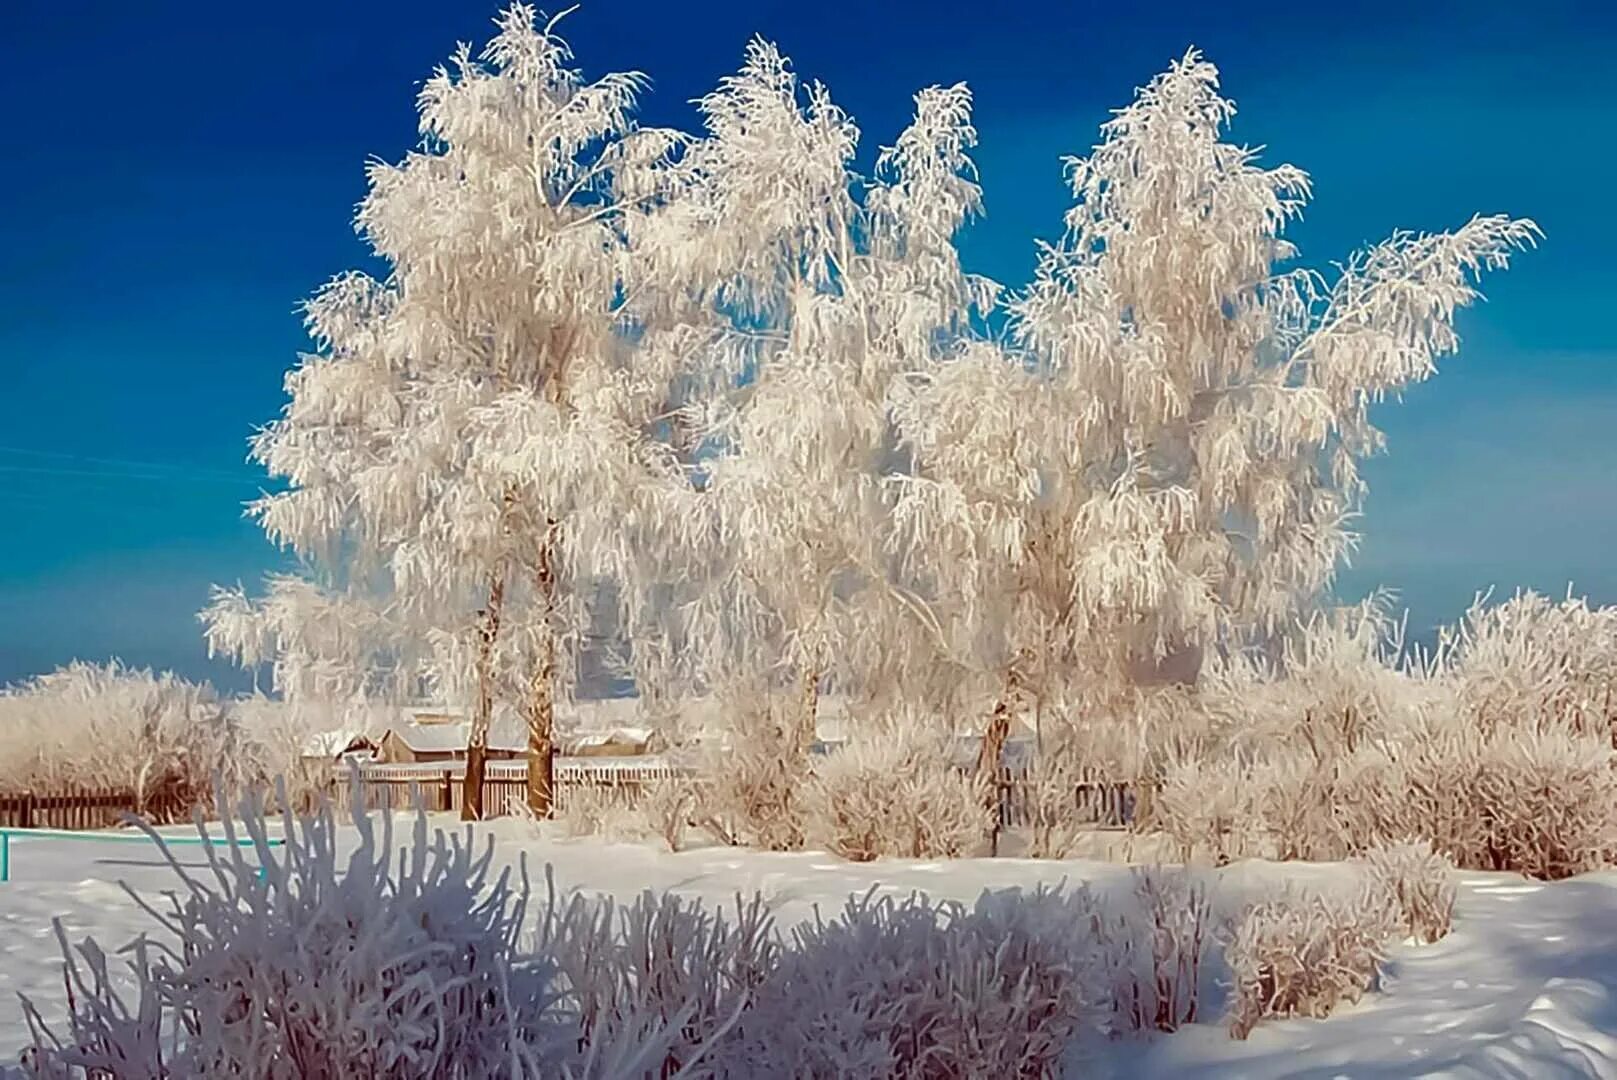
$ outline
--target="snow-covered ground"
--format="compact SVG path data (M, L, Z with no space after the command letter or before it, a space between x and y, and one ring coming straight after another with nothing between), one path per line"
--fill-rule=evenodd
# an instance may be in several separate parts
M1172 1036L1075 1048L1072 1073L1085 1076L1266 1077L1617 1077L1617 874L1599 874L1542 886L1507 875L1463 874L1453 934L1434 946L1395 948L1384 990L1327 1020L1262 1024L1247 1042L1233 1042L1216 1022L1194 1025ZM783 927L820 911L835 914L849 895L873 887L971 901L982 889L1084 881L1102 890L1126 885L1127 869L1112 863L1010 859L852 864L821 854L779 854L708 848L673 855L646 847L543 838L522 822L507 819L483 826L505 860L524 852L540 889L543 864L552 864L560 887L631 897L642 889L671 890L724 906L738 893L764 892ZM0 885L0 1061L10 1057L26 1038L17 993L27 993L49 1017L62 1009L64 996L50 920L60 916L74 938L90 933L107 948L125 942L151 923L117 884L122 880L151 897L174 883L154 850L139 844L14 839L10 883ZM1321 883L1345 872L1340 866L1249 863L1221 872L1215 896L1228 905L1269 879ZM199 848L177 849L186 865L203 866Z

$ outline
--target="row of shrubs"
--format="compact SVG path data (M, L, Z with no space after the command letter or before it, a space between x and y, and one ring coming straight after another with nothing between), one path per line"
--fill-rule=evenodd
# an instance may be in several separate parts
M1331 860L1353 855L1386 837L1428 839L1462 868L1558 879L1610 865L1617 856L1617 777L1613 753L1617 723L1617 608L1592 609L1579 599L1556 603L1525 593L1493 608L1478 604L1435 656L1409 658L1389 649L1385 623L1367 609L1313 624L1275 666L1228 665L1204 686L1205 739L1193 750L1161 761L1154 788L1159 794L1140 826L1172 836L1184 853L1199 852L1221 862L1249 855L1283 859Z
M264 697L226 702L208 685L112 663L104 665L75 662L56 671L0 691L0 794L30 792L47 795L76 790L131 792L140 814L158 822L187 821L196 807L212 807L216 782L229 790L270 790L275 777L285 777L287 794L299 808L312 809L329 778L305 766L301 753L310 733L337 727L351 709L300 704L296 709Z
M1434 941L1447 931L1454 901L1450 865L1423 846L1375 851L1341 892L1240 894L1214 876L1156 868L1134 869L1126 895L1076 888L986 892L972 905L869 893L851 898L840 915L781 930L759 896L720 913L671 894L646 894L627 904L558 893L547 867L543 908L530 918L527 868L500 867L489 848L415 822L413 839L396 850L389 819L355 818L360 844L339 864L339 833L329 808L310 818L283 817L287 845L271 850L263 810L250 803L240 816L252 847L209 847L209 868L196 874L169 858L181 885L160 902L136 896L155 926L128 950L134 989L121 992L117 963L92 940L71 945L57 926L68 967L70 1015L47 1018L26 1004L33 1041L21 1067L37 1077L481 1077L486 1076L907 1078L1056 1075L1075 1044L1222 1018L1237 1038L1268 1016L1321 1016L1375 986L1384 945L1394 938Z
M1059 858L1079 853L1094 823L1077 809L1076 790L1099 777L1127 783L1138 799L1128 825L1142 845L1167 858L1223 864L1246 857L1332 861L1411 837L1431 844L1461 867L1556 880L1617 862L1617 773L1612 764L1617 717L1617 610L1523 595L1491 608L1479 604L1437 655L1411 655L1400 648L1394 628L1370 605L1315 620L1298 632L1278 655L1213 662L1195 687L1090 688L1045 710L1042 742L1019 791L1029 824L1019 842L1025 856ZM763 707L732 709L729 743L692 782L660 784L632 806L606 792L573 798L563 813L573 832L657 837L677 849L693 825L721 842L778 850L817 846L858 861L881 857L949 857L986 853L997 823L995 800L956 760L949 731L914 710L872 710L856 717L851 741L825 758L809 759L798 753L792 717Z
M1222 863L1241 858L1336 860L1408 837L1428 841L1464 869L1513 871L1550 880L1609 865L1617 858L1617 772L1612 766L1617 718L1617 610L1523 594L1498 605L1477 604L1433 656L1401 650L1395 627L1371 605L1317 618L1270 654L1210 661L1195 685L1142 687L1098 678L1042 689L1042 743L1021 790L1030 825L1018 842L1023 855L1058 858L1079 853L1093 825L1075 806L1075 789L1098 776L1129 784L1139 799L1128 827L1162 856ZM851 742L825 758L804 758L793 708L758 694L731 703L727 748L710 759L697 782L661 784L635 807L573 793L563 809L574 831L650 835L679 848L693 827L724 843L779 850L818 846L851 859L964 856L992 851L995 801L956 760L951 731L915 705L854 708ZM302 775L299 752L309 730L338 718L268 702L223 704L203 686L112 666L75 665L0 696L0 792L70 785L133 790L153 820L173 820L210 801L215 780L231 790L267 790L270 776L288 777L293 806L306 810L327 778Z

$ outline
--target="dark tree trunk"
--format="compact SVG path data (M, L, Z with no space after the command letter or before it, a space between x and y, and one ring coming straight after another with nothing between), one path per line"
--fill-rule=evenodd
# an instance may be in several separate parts
M1013 685L1008 683L1005 690L996 702L984 732L976 765L976 778L985 804L992 816L990 837L991 853L997 857L1001 818L999 772L1010 730Z
M541 607L539 655L530 679L528 699L527 786L527 806L536 817L546 818L552 814L554 806L554 705L555 639L550 617L554 593L554 579L551 544L548 540L541 554L535 583Z
M811 753L818 738L817 718L818 714L820 672L817 665L811 664L804 668L801 678L800 704L798 738L798 752L805 761Z
M461 816L464 821L480 820L484 817L483 793L488 741L493 706L494 648L499 633L504 591L504 575L502 570L491 582L488 602L479 631L479 646L477 660L477 697L469 728Z
M1005 695L996 702L980 746L976 769L980 781L989 785L995 783L1010 730L1010 708L1009 696Z

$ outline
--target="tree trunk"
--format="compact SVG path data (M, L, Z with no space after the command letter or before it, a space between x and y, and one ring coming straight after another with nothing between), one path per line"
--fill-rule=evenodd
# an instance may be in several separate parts
M1000 792L998 779L1004 748L1009 736L1014 683L1008 680L1004 691L996 702L981 742L976 767L977 780L987 808L993 815L990 836L991 854L997 856L1001 817Z
M817 663L810 663L802 670L798 739L798 749L800 757L805 760L809 757L818 738L817 719L818 715L820 671Z
M479 643L477 661L477 696L468 735L461 818L466 821L480 820L484 815L482 795L486 767L488 739L493 706L494 646L499 633L504 591L504 574L502 569L491 581L488 604L483 613L483 622L479 630Z
M978 779L989 786L995 783L1010 729L1010 696L1007 692L996 702L981 743L977 763Z
M548 539L541 551L535 584L541 607L539 655L530 678L528 701L527 784L527 806L536 817L547 818L552 814L554 803L554 699L555 637L550 621L554 592L551 543Z

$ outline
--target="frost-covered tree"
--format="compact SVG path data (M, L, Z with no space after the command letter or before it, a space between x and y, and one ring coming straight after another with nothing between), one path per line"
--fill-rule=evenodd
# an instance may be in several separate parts
M529 722L529 802L543 813L550 805L550 759L556 698L571 691L576 664L569 663L601 593L596 583L631 575L634 553L665 521L664 493L687 482L660 435L685 341L675 319L684 235L660 215L681 175L670 167L682 140L673 132L637 127L630 115L643 78L621 73L588 83L570 66L567 46L523 4L500 15L497 34L476 59L465 46L423 86L419 99L422 146L398 164L373 163L355 225L391 271L382 281L356 271L332 281L307 304L309 330L319 347L288 376L289 405L253 442L254 456L290 485L252 509L271 538L303 557L333 616L386 610L394 650L414 657L443 694L472 704L464 806L478 815L490 715L501 696L519 703ZM264 637L283 586L272 586L270 604L256 607L225 595L210 612L215 644L239 651ZM309 651L279 651L280 659L304 665Z
M928 653L915 646L914 622L925 609L892 573L889 478L904 470L889 406L896 380L924 366L992 303L994 286L961 271L952 236L981 202L967 151L976 138L964 85L919 92L914 120L880 156L875 178L865 182L851 170L859 132L820 83L801 84L775 45L754 39L741 69L699 102L707 132L683 157L692 179L678 212L699 223L712 260L706 268L717 329L706 353L711 366L740 385L691 417L703 443L701 508L715 542L704 552L706 580L685 610L692 655L710 679L736 673L785 678L801 687L801 745L812 741L819 689L827 678L868 692Z
M254 454L290 487L254 508L269 534L305 560L307 575L273 582L264 602L222 592L207 615L214 647L274 664L282 687L390 693L423 680L473 706L466 803L475 814L489 718L500 699L530 718L532 805L545 809L555 701L572 690L580 638L605 613L626 638L643 693L746 680L801 688L800 748L811 737L820 687L831 684L935 708L967 689L994 697L980 767L996 766L1019 695L1100 694L1198 670L1202 655L1267 641L1318 601L1353 544L1348 525L1363 495L1358 462L1381 446L1369 406L1434 372L1437 358L1455 349L1454 312L1476 299L1476 278L1537 237L1533 222L1493 215L1437 235L1395 234L1327 275L1283 266L1297 254L1281 235L1311 193L1306 174L1221 140L1233 113L1212 66L1191 51L1107 122L1090 156L1068 162L1075 202L1060 241L1042 247L1034 281L1010 300L1006 333L987 334L998 289L962 271L953 236L981 204L968 151L976 139L964 86L919 93L914 118L865 180L851 168L859 132L819 84L802 85L774 45L753 41L741 70L700 101L701 138L636 127L631 116L638 75L584 82L555 33L518 4L478 60L465 49L421 91L423 148L397 165L376 164L357 224L391 273L338 277L308 305L317 351L289 376L287 413L255 439Z
M1434 373L1436 358L1457 348L1453 314L1477 297L1474 279L1537 237L1532 221L1478 216L1452 233L1398 234L1348 260L1333 276L1276 267L1297 253L1280 235L1311 194L1308 176L1294 166L1259 167L1254 150L1220 140L1235 107L1219 93L1217 69L1191 50L1107 121L1090 156L1066 162L1075 201L1060 242L1042 246L1034 282L1012 298L1006 347L978 344L921 374L901 410L906 443L917 465L898 507L917 573L936 582L933 603L951 638L1002 683L983 753L996 759L1018 686L1082 680L1093 686L1123 685L1161 674L1194 673L1202 649L1240 645L1271 634L1319 598L1353 544L1348 524L1364 492L1357 464L1382 444L1369 406Z
M210 655L225 656L252 670L268 665L272 686L288 702L308 701L338 705L409 699L418 695L431 658L430 648L417 628L412 626L389 596L358 590L335 591L306 576L276 574L266 577L262 596L253 599L240 587L215 589L210 604L201 614Z

